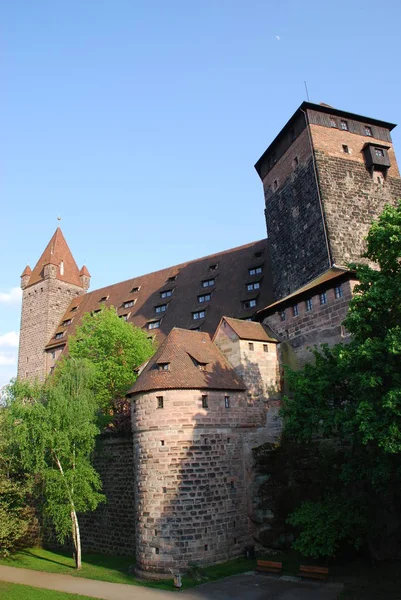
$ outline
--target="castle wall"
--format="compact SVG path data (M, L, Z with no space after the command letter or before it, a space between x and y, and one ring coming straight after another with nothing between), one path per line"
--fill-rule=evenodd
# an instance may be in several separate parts
M333 262L338 265L345 265L350 262L359 260L366 247L364 239L368 232L373 220L378 218L386 204L395 204L401 197L401 181L394 151L390 143L388 152L391 165L386 176L380 171L371 173L366 167L362 149L366 143L374 143L374 138L354 134L350 132L311 124L311 131L315 152L322 201L324 205L325 215ZM342 145L347 145L350 153L344 153ZM382 145L382 139L375 142Z
M119 555L135 555L135 533L136 517L134 499L135 494L134 459L131 434L127 435L114 434L99 436L94 457L94 467L99 473L102 483L102 492L106 495L107 503L103 503L92 513L79 515L82 546L84 551L91 551Z
M273 342L267 342L247 340L240 339L227 322L223 321L218 330L214 339L214 342L225 355L228 359L235 370L242 378L247 388L247 396L253 398L274 399L278 397L279 391L278 386L279 378L277 348L277 344Z
M23 290L21 317L19 354L18 365L18 377L32 379L36 378L43 379L46 374L46 359L44 349L73 298L83 293L83 289L75 285L51 278L47 278Z
M281 318L282 309L267 317L264 321L278 336L282 341L289 345L296 360L288 365L294 368L301 366L312 359L312 355L309 349L316 345L327 344L331 346L349 339L348 333L341 324L345 318L352 295L353 289L358 282L352 280L341 283L343 296L336 299L334 287L327 289L327 304L321 305L319 295L311 296L313 307L311 311L306 311L306 304L304 300L298 302L299 315L294 317L292 305L285 310L285 321ZM283 354L283 344L281 344L280 352L283 363L288 364L287 358ZM294 298L295 305L298 299Z
M290 294L327 269L330 265L324 230L324 223L319 198L308 129L304 129L285 153L266 175L263 180L265 199L265 213L270 252L273 283L273 293L276 300Z
M255 401L250 407L244 392L228 391L231 407L225 408L225 392L209 390L170 390L137 394L133 397L132 410L137 488L136 507L138 519L136 545L138 571L149 577L186 569L190 560L200 564L211 564L240 554L250 538L247 510L247 495L244 458L245 433L263 424L265 417L264 403ZM157 396L163 396L164 409L157 409ZM208 395L208 408L202 408L202 397Z

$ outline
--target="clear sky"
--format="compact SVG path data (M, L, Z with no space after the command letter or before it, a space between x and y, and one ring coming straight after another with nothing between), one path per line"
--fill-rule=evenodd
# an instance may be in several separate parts
M85 261L92 275L92 289L265 237L263 191L253 165L305 97L304 80L308 83L310 100L401 124L400 32L401 8L399 1L339 0L333 4L316 0L152 0L36 0L18 0L0 3L0 196L1 200L0 359L0 386L14 375L20 313L19 276L27 262L33 267L57 226L57 214L62 216L61 228L80 267ZM396 150L401 151L401 128L393 133Z

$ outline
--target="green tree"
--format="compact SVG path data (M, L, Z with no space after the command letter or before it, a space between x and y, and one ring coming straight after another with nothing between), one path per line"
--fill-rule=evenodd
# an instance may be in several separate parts
M15 548L16 544L22 540L28 529L29 523L29 510L26 504L29 487L29 482L23 479L18 479L12 471L11 466L11 459L8 452L8 447L5 422L6 412L6 407L0 408L0 555L6 556Z
M105 411L115 412L118 403L135 381L137 376L135 369L152 356L155 350L155 344L142 329L138 328L118 317L115 307L103 307L100 312L91 314L87 313L83 316L81 324L77 328L75 334L69 338L69 352L71 357L87 359L95 366L95 383L96 395L99 406Z
M105 497L100 493L101 485L100 478L91 464L91 459L98 430L96 423L97 402L94 392L94 371L89 361L71 359L64 360L62 373L56 378L50 378L44 386L31 386L26 382L16 382L6 410L8 423L12 438L12 451L15 463L19 468L44 481L45 511L52 521L59 539L62 543L71 532L73 542L76 565L77 569L81 568L81 548L79 524L77 514L94 510Z
M401 493L401 304L400 300L401 278L401 205L394 207L386 206L380 218L372 226L367 237L367 250L364 256L377 265L375 269L365 265L354 265L359 281L344 324L352 336L351 343L315 351L315 362L298 372L289 372L289 379L292 396L285 399L283 412L286 424L285 434L303 443L316 443L322 439L331 439L333 444L341 449L342 456L337 478L329 488L322 488L320 497L307 500L288 520L302 529L295 545L301 552L317 555L333 555L345 539L356 546L367 542L373 556L380 558L393 555L401 546ZM318 541L316 525L319 519L325 522L325 537Z

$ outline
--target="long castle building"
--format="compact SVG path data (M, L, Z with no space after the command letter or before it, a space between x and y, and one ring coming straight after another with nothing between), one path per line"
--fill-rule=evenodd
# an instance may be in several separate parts
M253 515L251 448L278 435L277 406L283 388L282 363L297 366L308 360L308 346L324 342L334 344L348 339L342 324L357 279L347 264L361 259L366 235L373 220L379 216L386 203L395 203L401 196L401 180L391 139L393 124L304 101L254 166L263 183L267 235L265 239L89 292L90 275L86 267L77 266L60 229L56 231L32 272L27 266L20 279L23 292L18 377L43 379L50 374L85 312L95 313L104 305L115 307L120 317L157 337L161 346L142 371L129 394L132 400L133 468L125 474L135 489L134 498L125 497L124 510L134 515L129 528L121 532L121 547L108 548L103 538L102 550L132 552L136 549L138 571L146 576L160 577L174 569L185 570L189 560L207 564L239 554L244 546L258 538ZM109 514L121 504L110 493Z

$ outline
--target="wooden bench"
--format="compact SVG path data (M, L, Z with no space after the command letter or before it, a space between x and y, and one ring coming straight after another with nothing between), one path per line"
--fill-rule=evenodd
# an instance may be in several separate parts
M327 567L314 566L306 565L300 565L300 570L298 574L299 577L318 579L323 580L327 579L329 571Z
M267 561L259 560L257 562L257 569L255 569L259 572L265 572L269 573L280 574L282 570L282 562Z

